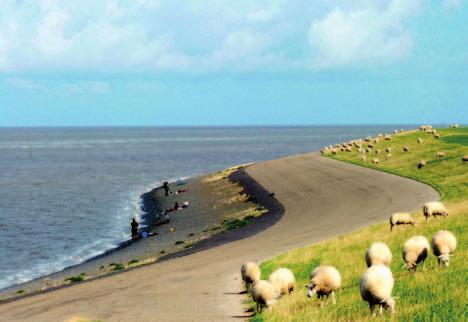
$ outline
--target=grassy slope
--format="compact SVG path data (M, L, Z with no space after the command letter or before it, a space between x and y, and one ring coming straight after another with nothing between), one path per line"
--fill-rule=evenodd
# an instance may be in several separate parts
M364 252L373 241L383 241L389 245L395 258L391 268L396 281L393 295L398 297L396 319L402 321L459 321L468 319L467 312L468 294L465 290L468 270L465 265L468 256L466 239L462 238L468 222L468 164L461 162L461 155L468 154L468 127L458 129L440 129L441 140L436 140L428 134L415 131L392 136L392 140L379 142L376 148L384 151L387 146L391 146L393 155L390 159L386 158L386 153L379 153L380 164L374 167L370 161L376 154L369 155L365 163L359 161L358 152L342 152L332 157L337 159L367 166L413 178L430 184L438 190L449 209L450 215L447 219L441 219L425 224L420 208L413 214L417 219L416 228L400 226L391 234L388 223L374 225L340 237L304 248L291 251L262 264L262 275L265 279L277 267L290 267L296 275L298 288L291 296L283 298L269 311L255 316L253 321L321 321L370 320L368 305L361 299L358 287L360 279L365 269ZM417 234L425 235L429 239L440 229L450 229L458 238L458 247L449 268L438 271L436 258L431 255L426 262L424 270L411 275L402 267L401 248L406 239ZM337 306L330 305L320 310L317 299L309 299L303 286L307 283L311 270L319 265L334 265L340 270L343 280L343 289L337 293ZM446 151L447 157L438 160L434 154L439 151ZM421 159L427 160L427 167L418 170L417 165ZM402 151L404 144L410 148L409 154ZM417 142L418 136L424 140L420 146ZM391 320L390 316L386 314L383 319Z

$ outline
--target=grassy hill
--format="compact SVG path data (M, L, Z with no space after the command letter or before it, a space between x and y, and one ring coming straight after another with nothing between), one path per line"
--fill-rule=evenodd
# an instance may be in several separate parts
M438 129L440 140L429 134L418 130L392 135L389 141L380 139L367 154L367 160L363 162L356 148L351 152L341 151L336 154L326 153L327 157L381 170L412 178L430 184L438 190L449 211L449 218L425 221L420 207L412 214L417 220L416 227L398 226L391 234L388 222L368 227L324 242L288 252L261 265L263 279L267 277L272 271L280 267L287 267L293 270L297 279L297 290L290 295L282 299L270 310L252 317L252 321L342 321L371 320L367 303L361 299L358 286L360 279L366 268L363 254L373 241L381 241L387 243L392 251L394 260L391 267L395 280L394 296L398 297L394 319L387 313L381 318L385 320L414 321L458 321L467 320L468 293L465 288L468 275L467 261L468 257L467 247L468 243L462 234L466 231L468 220L468 163L461 160L462 155L468 155L468 127L453 129ZM435 232L441 229L451 230L458 238L458 246L448 268L438 270L436 257L431 254L427 260L424 268L415 274L410 274L402 265L401 251L404 241L413 235L424 235L430 240ZM307 298L304 286L308 281L311 270L320 265L333 265L341 272L343 281L343 288L337 292L337 304L320 309L318 300ZM392 148L392 156L388 157L385 150L388 146ZM426 160L426 166L418 169L418 163L422 160ZM440 158L435 153L444 151L447 156ZM379 164L372 164L372 158L379 158ZM409 152L402 151L404 146L409 147ZM417 142L418 137L423 140L421 144ZM375 154L376 149L381 151Z

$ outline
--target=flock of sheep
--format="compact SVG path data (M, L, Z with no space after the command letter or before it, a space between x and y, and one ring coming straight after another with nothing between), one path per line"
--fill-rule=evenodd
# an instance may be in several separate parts
M362 277L359 287L362 299L369 304L371 315L375 314L374 310L375 306L379 306L379 313L386 309L394 314L395 308L395 299L392 295L394 280L390 267L393 258L390 248L383 242L374 242L367 250L364 257L368 268ZM268 280L261 280L261 270L255 262L248 262L241 266L241 275L246 287L257 306L257 312L261 312L264 307L268 308L283 296L292 292L296 286L295 274L288 268L280 268L271 273ZM457 240L452 232L445 230L441 230L434 234L431 245L426 237L420 235L409 238L403 245L402 255L405 267L411 272L415 272L418 266L423 265L431 249L438 260L438 265L448 266L450 257L456 248ZM319 266L310 273L310 283L306 285L308 297L317 296L322 306L328 303L329 296L336 305L335 292L341 288L342 282L341 275L335 266ZM444 217L448 216L448 211L441 202L428 202L423 207L423 213L427 222L430 217L440 216ZM398 212L393 214L390 218L390 229L397 225L414 225L416 221L409 213Z
M394 314L395 308L395 299L392 295L394 280L390 267L392 260L392 253L388 246L381 242L374 242L365 253L365 261L367 265L367 269L362 277L359 287L362 299L369 304L371 315L375 314L374 310L375 306L379 306L379 313L386 309ZM283 296L292 292L296 286L295 274L288 268L280 268L273 272L267 280L261 280L261 272L259 266L253 262L248 262L241 266L242 279L256 304L257 312L261 312L264 307L268 308ZM438 265L448 266L450 257L457 245L456 237L450 231L440 230L433 236L431 245L425 236L413 236L404 243L402 255L405 267L411 272L415 272L418 266L422 265L426 259L431 249L438 261ZM327 304L330 296L334 305L336 303L335 292L341 288L342 282L341 275L337 268L330 266L319 266L310 273L310 283L306 285L308 297L317 296L321 306ZM351 151L355 146L361 155L361 160L365 161L364 151L369 153L379 139L390 140L391 136L382 134L375 138L368 137L364 140L368 143L365 151L362 146L363 140L354 140L344 144L322 148L322 153L330 152L336 154L340 151ZM448 216L448 212L445 206L440 202L429 202L423 205L423 213L427 222L430 217ZM390 232L398 225L415 225L416 221L409 213L403 212L393 213L390 219ZM436 139L440 138L435 129L428 125L422 125L420 130L433 135ZM387 157L391 157L391 147L386 148ZM445 157L445 152L439 152L436 157ZM421 161L418 167L425 167L425 161ZM373 159L372 163L379 163L379 159ZM418 143L422 144L423 140L418 137ZM395 130L395 134L404 131L402 130ZM455 123L449 127L459 127ZM375 154L379 154L381 150L375 150ZM404 151L408 152L409 148L405 146Z
M370 135L364 139L358 139L343 143L324 147L321 150L321 154L326 153L337 154L340 152L353 152L353 149L356 148L362 162L365 162L367 158L366 154L374 153L376 156L370 161L374 164L379 164L380 160L377 156L381 154L381 149L374 149L379 140L390 141L392 137L390 134L378 134L378 136L373 139ZM420 131L432 135L434 139L440 139L440 136L437 131L430 125L420 125ZM387 159L392 158L392 148L388 146L385 150ZM447 157L444 151L440 151L435 154L437 158ZM421 160L417 166L419 169L425 167L427 163L425 160ZM407 146L403 146L403 152L410 152L410 148ZM394 130L394 134L402 133L405 130L401 129L399 130ZM468 161L468 155L462 156L462 161ZM424 140L421 138L417 138L418 144L422 144ZM451 124L450 128L458 128L458 124Z

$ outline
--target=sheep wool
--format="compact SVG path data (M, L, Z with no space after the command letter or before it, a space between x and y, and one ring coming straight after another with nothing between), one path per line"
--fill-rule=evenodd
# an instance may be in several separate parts
M435 216L440 216L444 217L448 216L448 212L445 206L440 202L428 202L424 204L423 209L423 213L426 219L426 221L428 220L430 216L437 217Z
M453 253L457 246L457 240L455 236L452 232L445 230L440 230L433 236L431 244L433 253L438 259L438 264L440 267L441 263L445 266L449 266L449 262L450 256Z
M413 272L416 271L418 265L423 264L428 255L430 247L427 238L423 236L413 236L404 243L403 250L403 258L408 269Z
M252 284L261 279L261 272L259 266L254 262L247 262L241 266L241 273L242 279L245 283L245 286L247 290L249 290Z
M275 304L276 300L276 296L274 286L270 282L263 280L259 280L252 285L251 292L252 299L256 304L256 308L257 312L262 312L263 308L267 308Z
M394 279L391 271L386 265L375 265L368 268L362 278L360 284L360 293L363 300L369 303L371 315L374 316L374 308L377 304L381 315L383 308L387 309L393 314L395 310L395 298L392 297L392 293L394 285Z
M333 304L336 304L336 301L334 292L341 287L341 276L339 272L335 267L331 266L319 266L313 270L310 276L310 283L305 286L308 290L307 295L309 298L316 294L318 299L321 301L321 306L323 306L323 300L325 296L327 302L330 295L331 295Z
M415 225L415 220L409 213L403 212L398 212L391 215L390 220L390 230L392 231L394 226L399 225Z
M389 267L391 263L392 259L392 254L389 248L385 243L379 242L374 242L368 249L365 254L365 260L368 267L375 265L384 265Z
M269 281L274 287L278 297L287 294L291 293L294 289L296 284L295 278L293 273L290 269L286 268L280 268L269 275Z

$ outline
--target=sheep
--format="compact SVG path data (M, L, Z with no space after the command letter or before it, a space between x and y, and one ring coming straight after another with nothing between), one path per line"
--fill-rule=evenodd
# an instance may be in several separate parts
M373 242L368 249L365 254L365 260L368 267L375 265L384 265L389 267L391 263L392 259L392 254L389 248L385 243L379 242Z
M413 236L404 243L403 250L403 257L406 266L410 272L416 271L418 265L420 264L422 265L427 257L430 248L429 243L426 237L422 236Z
M441 216L445 217L448 216L448 212L445 206L440 202L428 202L423 205L423 213L426 219L427 222L430 216L432 216L435 218L437 216Z
M409 152L409 147L408 146L404 146L403 149L404 152Z
M252 285L254 283L259 280L260 280L261 276L261 272L259 266L254 262L247 262L242 265L241 269L241 273L242 279L245 283L246 290L248 291Z
M391 140L391 136L389 135L385 135L384 138L384 140L388 140L386 141Z
M440 135L438 134L434 134L434 138L436 139L440 139Z
M375 154L379 154L380 152L379 148L378 150L377 148L375 151Z
M390 220L390 230L393 231L393 227L397 225L412 225L414 226L416 222L414 218L408 213L404 212L398 212L391 215Z
M403 133L404 131L404 129L400 129L400 133Z
M418 166L418 170L419 169L426 166L426 161L425 160L421 160L418 164L417 168Z
M436 155L438 158L442 158L446 156L446 153L441 151L439 153L438 151Z
M369 150L371 149L367 148L365 149L366 153L369 153L371 151Z
M376 138L372 141L376 144L380 141L378 140L380 139Z
M368 302L371 314L371 317L375 315L374 309L375 305L379 305L379 314L382 314L383 308L387 309L393 314L395 311L395 297L392 297L392 293L394 285L394 279L391 271L387 266L381 265L375 265L368 268L361 279L360 286L360 293L363 300Z
M467 160L468 162L468 155L464 155L462 158L462 161L466 162Z
M391 147L387 147L386 150L387 153L391 153L392 152L392 148Z
M366 160L366 156L365 155L361 155L361 157L360 158L362 162L365 162Z
M366 137L365 141L369 142L373 139L369 136L367 137Z
M368 148L372 148L375 146L371 143L369 143L368 146Z
M376 164L380 164L378 163L380 162L378 158L374 158L372 161L372 163Z
M391 152L390 154L389 152L387 155L387 158L391 158L392 156Z
M283 295L291 293L294 290L296 282L293 272L289 269L285 268L280 268L270 274L269 278L269 282L274 286L277 297L281 297Z
M417 139L418 144L422 144L423 140L420 138Z
M310 283L305 286L308 290L307 295L310 299L315 294L317 294L317 298L322 302L320 304L323 308L323 297L326 297L326 304L328 303L328 299L331 294L333 304L336 304L335 293L341 286L341 276L339 272L335 267L331 266L319 266L313 270L310 276Z
M396 128L394 131L394 134L398 134L398 130Z
M251 289L251 293L252 299L256 304L256 309L257 313L262 311L264 307L268 308L269 307L276 303L276 295L274 286L270 282L263 280L259 280L254 283Z
M420 126L420 131L422 131L427 132L432 130L432 126L430 125L424 125Z
M438 258L438 262L439 268L441 263L445 266L449 266L449 262L450 256L456 248L457 244L457 240L453 233L449 231L445 230L439 230L433 237L431 243L432 250L434 255Z
M335 156L338 152L336 148L335 148L331 150L332 154L335 154Z

